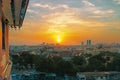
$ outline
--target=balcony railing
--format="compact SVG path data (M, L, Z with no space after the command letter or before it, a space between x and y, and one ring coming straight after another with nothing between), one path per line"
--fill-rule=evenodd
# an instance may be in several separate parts
M12 62L9 60L3 72L3 78L1 79L0 80L10 80L10 75L12 66Z

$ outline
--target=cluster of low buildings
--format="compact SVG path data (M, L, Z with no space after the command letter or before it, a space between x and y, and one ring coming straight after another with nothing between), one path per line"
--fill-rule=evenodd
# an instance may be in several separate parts
M34 72L26 72L22 74L12 74L11 76L12 80L120 80L120 72L79 72L74 76L70 76L66 75L62 76L58 76L54 73L45 73L41 72L41 73L36 72L32 71Z
M83 43L80 45L74 45L66 46L60 45L48 44L44 44L46 43L36 46L10 46L10 55L17 55L22 54L21 52L27 51L31 54L38 55L43 55L47 57L59 56L63 58L63 59L67 61L71 60L73 56L81 56L83 54L91 54L93 55L98 54L102 51L107 51L116 53L120 53L120 44L112 44L108 45L102 44L91 45L91 41L89 40L88 42L89 46L83 44ZM62 76L58 76L54 73L37 73L33 71L25 73L23 73L24 71L21 73L23 74L12 73L11 77L12 79L13 80L120 80L120 72L79 72L75 75L77 76L70 76L66 75L61 77Z
M11 75L11 79L14 80L78 80L76 76L66 76L68 75L62 76L58 76L54 73L47 73L43 72L29 71L25 71L21 74L22 73L13 74Z
M82 73L77 73L78 80L120 80L120 72L84 72Z
M44 55L49 57L50 56L57 56L66 57L70 56L68 57L73 56L80 56L82 54L91 54L93 55L98 54L102 51L107 51L116 53L120 53L120 44L117 43L115 44L116 43L112 44L107 45L109 44L98 44L92 45L90 40L89 40L87 45L83 45L83 43L80 45L72 45L66 46L62 45L46 44L45 43L40 45L34 46L29 46L25 45L21 46L10 46L10 55L15 55L19 54L24 51L28 51L32 54L39 55Z
M42 55L48 57L62 57L64 60L69 61L74 57L72 56L80 56L85 54L89 54L96 55L103 51L104 52L105 50L105 52L107 51L115 53L120 53L120 44L116 43L117 44L108 44L110 45L106 44L101 44L91 45L91 41L89 39L88 43L88 47L87 45L83 45L83 43L80 45L68 45L70 46L66 45L68 46L61 45L47 44L45 43L40 45L34 46L29 46L25 45L21 46L10 46L10 55L19 55L23 53L24 52L29 52L31 54L38 55Z

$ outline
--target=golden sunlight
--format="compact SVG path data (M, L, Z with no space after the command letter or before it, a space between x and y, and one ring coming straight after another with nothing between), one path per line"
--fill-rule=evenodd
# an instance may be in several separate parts
M57 38L57 43L61 43L62 40L60 35L58 35Z

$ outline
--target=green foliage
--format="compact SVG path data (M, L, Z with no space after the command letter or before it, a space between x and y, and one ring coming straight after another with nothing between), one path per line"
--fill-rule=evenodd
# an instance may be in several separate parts
M81 66L86 64L86 62L85 57L81 56L74 56L72 60L75 65L80 65Z
M94 55L88 55L84 54L80 56L72 56L74 57L70 60L72 61L67 61L65 60L61 57L47 57L39 55L34 55L29 53L31 52L23 52L19 55L14 55L10 56L12 57L13 64L15 65L19 63L21 65L26 67L24 68L28 68L28 63L32 68L33 66L31 65L35 64L35 68L37 71L44 72L57 73L55 74L62 75L66 74L71 75L75 75L77 71L78 72L82 72L97 71L120 71L120 54L116 53L106 52L100 52L100 54Z

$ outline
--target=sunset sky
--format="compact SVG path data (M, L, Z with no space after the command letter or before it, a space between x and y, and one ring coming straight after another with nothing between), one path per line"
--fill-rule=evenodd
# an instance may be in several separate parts
M91 39L94 43L107 43L120 42L120 0L30 0L30 1L26 15L25 20L24 18L24 23L21 29L19 30L10 29L10 43L13 44L31 44L29 45L35 44L39 44L43 42L50 43L70 44L80 44L82 40L83 41L85 42L87 39Z

